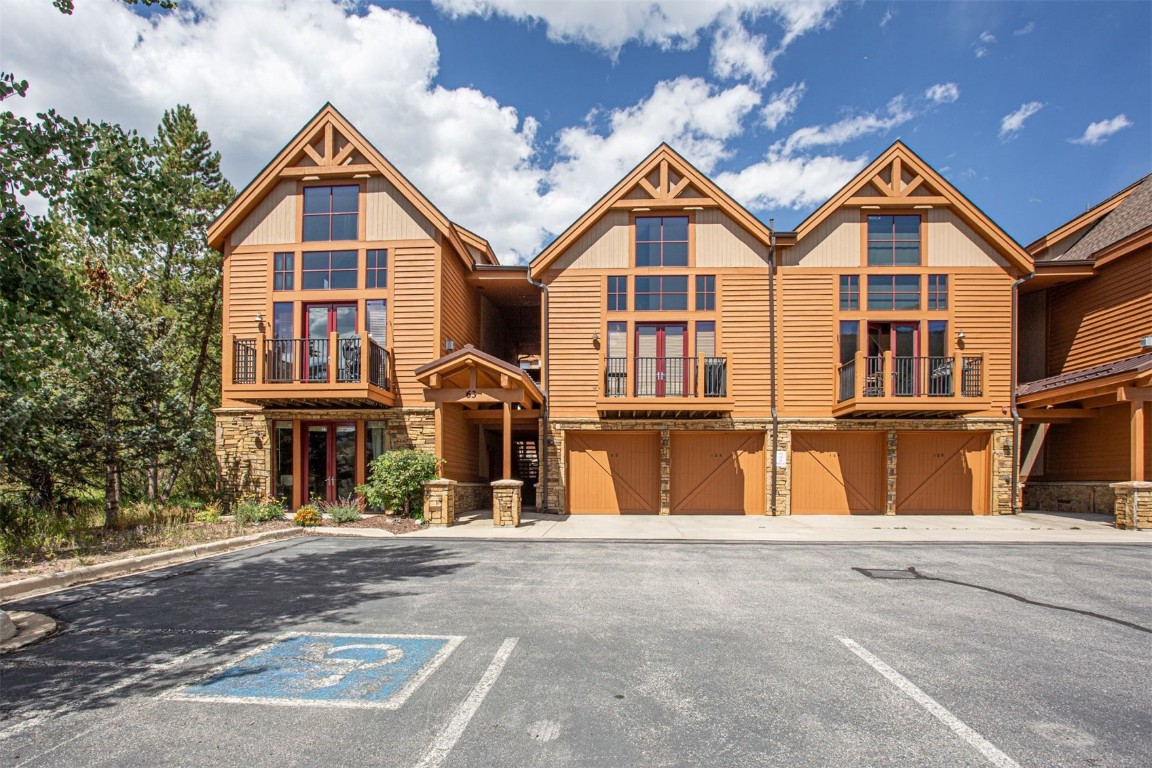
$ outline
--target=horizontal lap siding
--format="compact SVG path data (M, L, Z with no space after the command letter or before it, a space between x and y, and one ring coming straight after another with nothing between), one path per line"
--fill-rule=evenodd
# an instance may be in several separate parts
M444 248L442 252L443 265L441 291L441 310L440 349L444 349L444 342L449 339L453 340L458 350L466 344L480 345L480 324L481 312L478 291L465 283L466 267L454 252Z
M1013 278L1002 271L956 274L951 276L952 285L950 298L954 307L955 327L949 330L949 344L954 344L957 331L965 332L964 348L956 350L963 354L983 354L988 369L987 376L992 409L999 414L1000 407L1009 405L1011 386L1011 297Z
M268 271L271 257L265 253L233 253L228 258L228 272L229 300L227 310L228 334L243 337L253 338L259 332L255 318L257 314L266 312L269 292L269 278Z
M721 292L722 314L720 349L729 362L730 380L730 395L735 401L733 416L765 416L770 406L770 351L767 326L769 283L766 270L737 275L723 275L718 288Z
M425 245L412 247L397 247L392 255L394 282L393 286L394 304L392 311L394 327L390 336L395 357L395 367L401 404L411 407L425 405L421 386L413 375L414 369L438 357L434 333L435 278L438 247L430 242Z
M600 365L599 358L607 352L606 343L601 343L599 349L593 346L592 336L599 332L602 314L601 297L601 280L599 275L570 270L557 276L550 282L548 297L549 313L548 386L551 414L555 416L597 416L596 402L600 389L599 375Z
M828 274L804 274L799 270L786 269L780 272L778 318L780 381L783 416L829 416L833 404L837 335L834 311L836 296L835 276ZM766 344L766 329L762 316L754 319Z
M1050 290L1048 301L1048 375L1057 375L1140 354L1139 338L1152 333L1152 245L1101 267L1099 275L1089 280Z

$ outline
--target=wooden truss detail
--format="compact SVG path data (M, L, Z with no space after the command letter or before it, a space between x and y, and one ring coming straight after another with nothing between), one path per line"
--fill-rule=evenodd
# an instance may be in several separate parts
M691 179L670 164L667 159L661 159L657 167L647 174L638 178L631 191L641 190L648 197L630 197L617 201L613 207L631 208L654 204L668 204L698 206L716 205L715 201L703 195L691 186Z
M901 157L896 155L888 166L878 169L868 181L880 195L866 195L867 186L851 198L850 203L863 204L876 204L880 203L893 204L942 204L943 200L929 182L921 175L911 168L906 168Z
M333 123L329 122L318 128L302 147L290 165L283 170L283 175L292 176L315 175L319 176L354 173L371 173L374 169L365 159L355 143L343 135Z

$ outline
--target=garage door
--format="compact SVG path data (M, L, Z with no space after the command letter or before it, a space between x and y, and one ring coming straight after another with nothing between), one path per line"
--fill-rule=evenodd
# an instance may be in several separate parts
M577 432L566 432L568 459L568 511L573 514L656 514L659 510L659 433Z
M897 471L896 514L988 514L989 500L989 433L925 432L906 432L897 434Z
M885 495L885 434L880 432L792 432L791 514L877 514L883 512Z
M672 514L765 514L765 433L703 432L671 432L670 459L670 505Z

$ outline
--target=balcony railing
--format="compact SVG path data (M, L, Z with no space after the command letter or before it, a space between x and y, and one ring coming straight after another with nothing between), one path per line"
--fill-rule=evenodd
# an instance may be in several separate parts
M368 384L390 391L390 352L366 334L344 337L332 334L327 338L295 339L233 339L233 384ZM262 343L262 354L258 354Z
M694 398L699 397L718 398L727 396L727 361L725 357L607 357L605 369L605 398Z
M838 401L843 402L857 397L868 398L983 398L985 389L984 379L985 369L983 355L925 356L895 356L891 355L869 356L858 354L853 359L837 367Z

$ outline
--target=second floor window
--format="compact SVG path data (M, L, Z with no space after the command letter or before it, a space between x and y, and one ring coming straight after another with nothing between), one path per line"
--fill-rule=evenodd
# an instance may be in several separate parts
M839 298L839 306L841 310L859 310L859 275L840 275Z
M928 275L928 285L927 310L946 310L948 307L948 275Z
M607 307L608 311L627 311L627 276L608 276Z
M685 311L688 306L688 276L641 276L635 276L635 310L640 311Z
M369 249L366 254L366 288L387 288L387 259L388 253L386 249Z
M302 288L306 290L353 289L357 288L357 251L320 251L303 253Z
M652 216L650 217L637 217L635 221L636 258L635 267L688 267L688 216Z
M873 275L868 277L868 294L867 298L869 310L918 310L920 306L920 277L916 275L887 275L877 276Z
M294 286L294 258L295 254L291 252L274 253L274 282L273 289L277 291L282 290L293 290Z
M921 263L920 242L921 218L917 215L867 215L867 266L916 266Z
M317 186L304 188L304 202L302 235L304 241L357 240L358 233L359 186Z
M696 310L703 311L710 311L715 309L715 275L698 275L696 278L696 295L695 300Z

